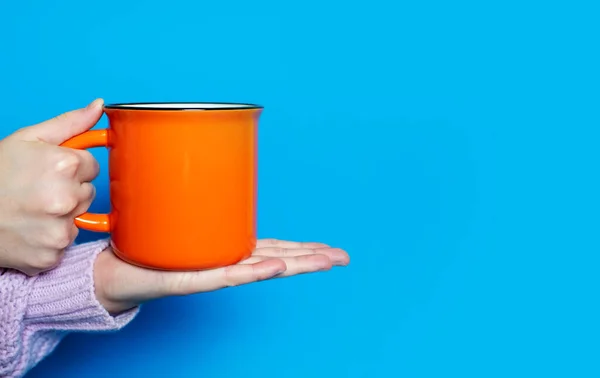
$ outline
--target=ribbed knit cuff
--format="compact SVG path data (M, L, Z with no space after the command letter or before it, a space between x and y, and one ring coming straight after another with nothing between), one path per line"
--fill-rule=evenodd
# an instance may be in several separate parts
M34 323L39 328L61 331L101 331L118 330L130 322L137 315L138 307L114 317L109 314L98 301L95 296L93 268L97 255L109 246L108 239L71 247L66 251L62 263L56 268L38 276L29 295L28 306L25 316L25 321L30 324Z

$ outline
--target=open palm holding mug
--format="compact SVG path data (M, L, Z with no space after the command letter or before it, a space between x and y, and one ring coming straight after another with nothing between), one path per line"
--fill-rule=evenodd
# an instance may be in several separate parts
M111 233L111 248L97 256L95 278L99 301L112 313L119 313L147 300L170 295L183 295L214 290L261 280L329 269L334 265L347 265L349 256L343 251L324 244L266 240L256 241L256 190L257 124L262 107L249 104L211 103L138 103L106 105L103 110L109 117L109 129L84 132L61 144L75 149L102 146L109 147L109 158L112 212L108 214L83 214L75 217L75 224L83 228ZM92 126L100 112L90 115Z
M108 248L96 258L95 267L96 296L101 304L112 314L118 314L150 300L168 296L186 295L217 290L228 287L241 285L273 278L288 277L299 274L330 270L332 266L346 266L350 259L345 251L319 243L313 243L282 241L274 239L265 239L257 241L257 247L249 258L230 266L201 271L173 272L146 269L123 262Z
M97 299L111 313L116 314L155 298L204 292L276 277L288 277L296 274L327 270L336 265L347 265L350 259L345 251L319 243L293 242L270 239L256 241L255 213L256 205L256 145L257 123L261 107L244 104L132 104L103 106L102 100L96 100L85 108L67 113L48 121L22 129L0 142L2 176L0 182L1 199L4 210L0 216L0 234L4 248L0 253L0 267L15 269L32 276L59 267L65 251L77 235L77 227L112 233L110 243L96 258L94 264L94 288ZM89 152L76 149L103 145L109 148L109 168L112 212L108 214L86 214L96 192L91 183L98 173L98 164ZM104 110L109 115L109 130L89 130L100 120Z

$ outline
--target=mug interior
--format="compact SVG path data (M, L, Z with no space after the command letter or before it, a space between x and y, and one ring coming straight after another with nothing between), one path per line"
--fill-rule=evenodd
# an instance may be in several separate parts
M193 102L158 102L154 103L128 103L108 104L103 107L110 109L146 110L166 110L170 111L181 110L200 110L204 111L213 110L232 110L255 109L262 109L262 106L253 104L239 103L221 103L217 102L215 103Z

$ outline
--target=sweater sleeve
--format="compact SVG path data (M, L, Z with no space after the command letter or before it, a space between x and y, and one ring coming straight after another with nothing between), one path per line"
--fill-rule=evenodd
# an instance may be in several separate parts
M12 270L0 270L0 377L21 377L46 356L53 351L63 337L70 331L111 331L120 329L130 322L138 312L137 308L114 317L107 312L96 299L94 292L93 265L97 255L109 246L107 239L71 247L66 251L62 262L57 268L34 277L30 277Z

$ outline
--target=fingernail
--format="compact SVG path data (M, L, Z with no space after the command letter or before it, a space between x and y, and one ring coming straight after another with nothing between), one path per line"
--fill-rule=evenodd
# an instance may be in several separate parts
M337 265L348 265L349 261L349 259L345 257L337 257L333 259L332 258L332 262Z
M285 269L282 269L277 271L273 274L272 278L273 277L277 276L285 272Z
M86 110L95 110L102 106L103 102L103 99L99 98L90 103L86 108Z

